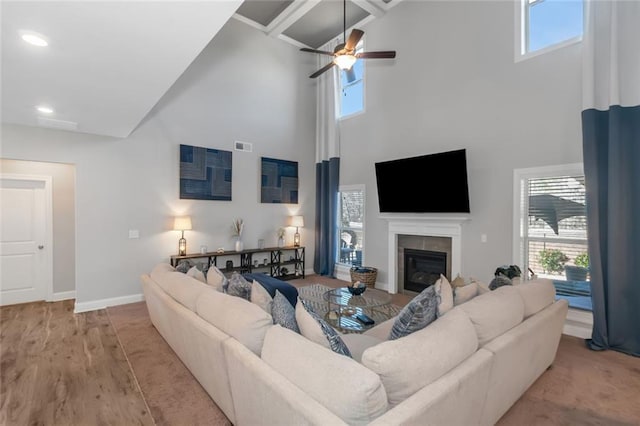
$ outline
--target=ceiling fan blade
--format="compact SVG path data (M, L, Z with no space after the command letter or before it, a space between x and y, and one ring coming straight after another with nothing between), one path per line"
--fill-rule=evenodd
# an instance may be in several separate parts
M344 70L346 78L348 83L351 83L356 80L356 74L353 66L350 69Z
M317 77L331 68L336 64L332 61L320 69L309 76L309 78L315 78Z
M300 51L308 52L313 53L328 55L333 56L334 54L334 53L326 51L324 51L308 48L301 48Z
M348 38L345 44L345 50L355 50L356 47L358 43L362 37L364 33L365 32L357 29L353 29Z
M396 52L394 51L375 51L373 52L363 52L356 54L357 59L358 58L367 59L390 58L395 58L396 56Z

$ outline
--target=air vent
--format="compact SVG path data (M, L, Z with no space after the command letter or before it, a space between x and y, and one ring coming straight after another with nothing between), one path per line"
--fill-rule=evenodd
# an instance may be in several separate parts
M247 142L235 141L235 150L239 151L252 152L252 144Z

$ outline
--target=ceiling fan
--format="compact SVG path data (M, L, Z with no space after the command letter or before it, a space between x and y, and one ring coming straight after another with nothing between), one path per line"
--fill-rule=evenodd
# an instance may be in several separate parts
M315 78L327 71L336 65L341 69L347 72L347 80L350 82L356 79L352 66L359 59L374 59L395 58L397 52L393 51L384 51L364 52L356 53L356 46L364 34L364 31L357 29L353 29L347 40L346 33L346 0L343 0L343 37L344 43L339 44L335 47L334 52L330 52L308 48L301 48L300 50L305 52L316 53L324 55L333 56L333 60L309 76L311 78Z

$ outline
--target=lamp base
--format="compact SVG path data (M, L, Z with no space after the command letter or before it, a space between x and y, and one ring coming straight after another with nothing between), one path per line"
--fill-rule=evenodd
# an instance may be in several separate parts
M294 245L295 247L299 247L300 245L300 234L296 232L294 235Z
M186 255L186 239L182 238L179 241L179 255L182 256Z

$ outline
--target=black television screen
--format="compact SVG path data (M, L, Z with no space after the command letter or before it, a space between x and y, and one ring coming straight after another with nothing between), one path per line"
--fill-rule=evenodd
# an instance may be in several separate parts
M380 212L395 213L470 213L466 158L466 149L452 151L381 162L375 163L378 196Z

